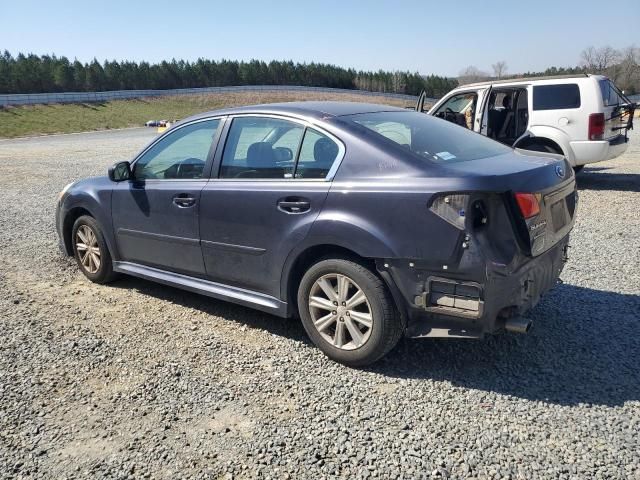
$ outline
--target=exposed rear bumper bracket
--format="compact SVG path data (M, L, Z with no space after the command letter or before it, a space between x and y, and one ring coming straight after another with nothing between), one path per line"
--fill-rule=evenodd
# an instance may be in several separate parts
M453 279L431 276L425 283L425 291L419 296L415 300L416 305L421 306L428 312L464 318L473 319L481 317L484 309L483 288L479 283L459 281Z

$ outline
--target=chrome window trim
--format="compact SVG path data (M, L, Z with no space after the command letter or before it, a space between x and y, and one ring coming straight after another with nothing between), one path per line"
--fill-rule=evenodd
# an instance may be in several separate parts
M222 157L221 155L220 163L218 168L217 177L210 176L210 180L220 181L269 182L280 181L293 182L328 182L332 181L346 153L346 148L343 142L337 137L320 126L310 121L291 116L284 114L262 113L238 113L228 115L228 119L230 123L229 129L232 128L232 123L235 118L251 117L270 118L289 121L301 125L306 128L311 128L326 136L336 143L338 147L338 153L335 158L332 165L327 174L324 178L310 179L286 178L251 179L221 178L219 176L222 165ZM224 140L222 155L224 154L224 150L228 136L228 131L227 136ZM301 141L304 142L304 136Z

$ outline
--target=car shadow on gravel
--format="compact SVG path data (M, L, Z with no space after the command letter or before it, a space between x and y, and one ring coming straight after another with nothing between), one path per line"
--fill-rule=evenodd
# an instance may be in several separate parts
M549 293L529 315L535 322L529 335L505 334L488 337L483 341L447 339L406 339L386 358L370 370L393 377L451 382L454 385L532 400L564 405L590 404L611 406L640 400L640 296L597 290L562 284Z
M562 405L590 404L597 405L620 405L640 398L640 296L617 293L561 284L551 291L529 315L535 323L528 335L502 334L488 337L484 340L438 339L403 339L395 350L367 370L389 377L450 382L458 386ZM114 288L137 289L140 293L235 322L240 326L258 329L306 344L310 343L299 321L281 318L226 302L130 277L111 284Z
M640 192L640 174L628 173L604 173L593 169L589 169L582 172L576 176L577 185L579 190L602 190L617 191Z
M300 322L282 318L263 312L224 301L217 300L206 296L175 288L169 287L149 281L133 277L124 276L119 280L109 284L109 287L130 290L134 289L142 294L173 303L182 307L195 309L209 315L222 318L226 321L232 321L238 324L238 327L244 326L264 330L273 334L310 344Z

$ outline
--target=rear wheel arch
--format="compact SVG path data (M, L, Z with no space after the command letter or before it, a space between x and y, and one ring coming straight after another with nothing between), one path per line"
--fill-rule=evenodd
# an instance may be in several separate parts
M291 307L290 312L294 315L298 315L297 295L299 283L306 272L311 266L324 259L333 258L337 258L351 260L364 266L375 273L375 261L361 256L351 249L341 246L333 244L319 244L310 246L298 253L285 271L283 277L284 284L280 290L285 293L285 300Z
M513 148L519 148L526 149L534 151L546 151L550 153L557 153L566 156L567 154L559 144L553 140L545 137L538 137L534 136L532 137L528 137L515 144ZM535 150L530 147L537 147L542 148L539 150Z
M363 266L382 279L392 297L403 324L407 324L408 313L406 309L403 296L389 273L378 268L376 260L371 258L365 257L348 248L334 244L317 244L306 248L297 255L283 276L282 292L286 294L285 300L290 306L292 316L298 316L297 294L298 287L303 276L310 267L324 259L330 258L351 260Z

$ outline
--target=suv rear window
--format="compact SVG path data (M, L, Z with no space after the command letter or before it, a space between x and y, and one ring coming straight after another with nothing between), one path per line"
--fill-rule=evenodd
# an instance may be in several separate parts
M560 84L556 85L542 85L533 87L533 110L543 110L570 109L579 108L581 104L580 91L577 84Z
M618 93L618 90L615 86L609 79L603 79L599 80L599 84L603 100L604 106L616 106L624 102Z

